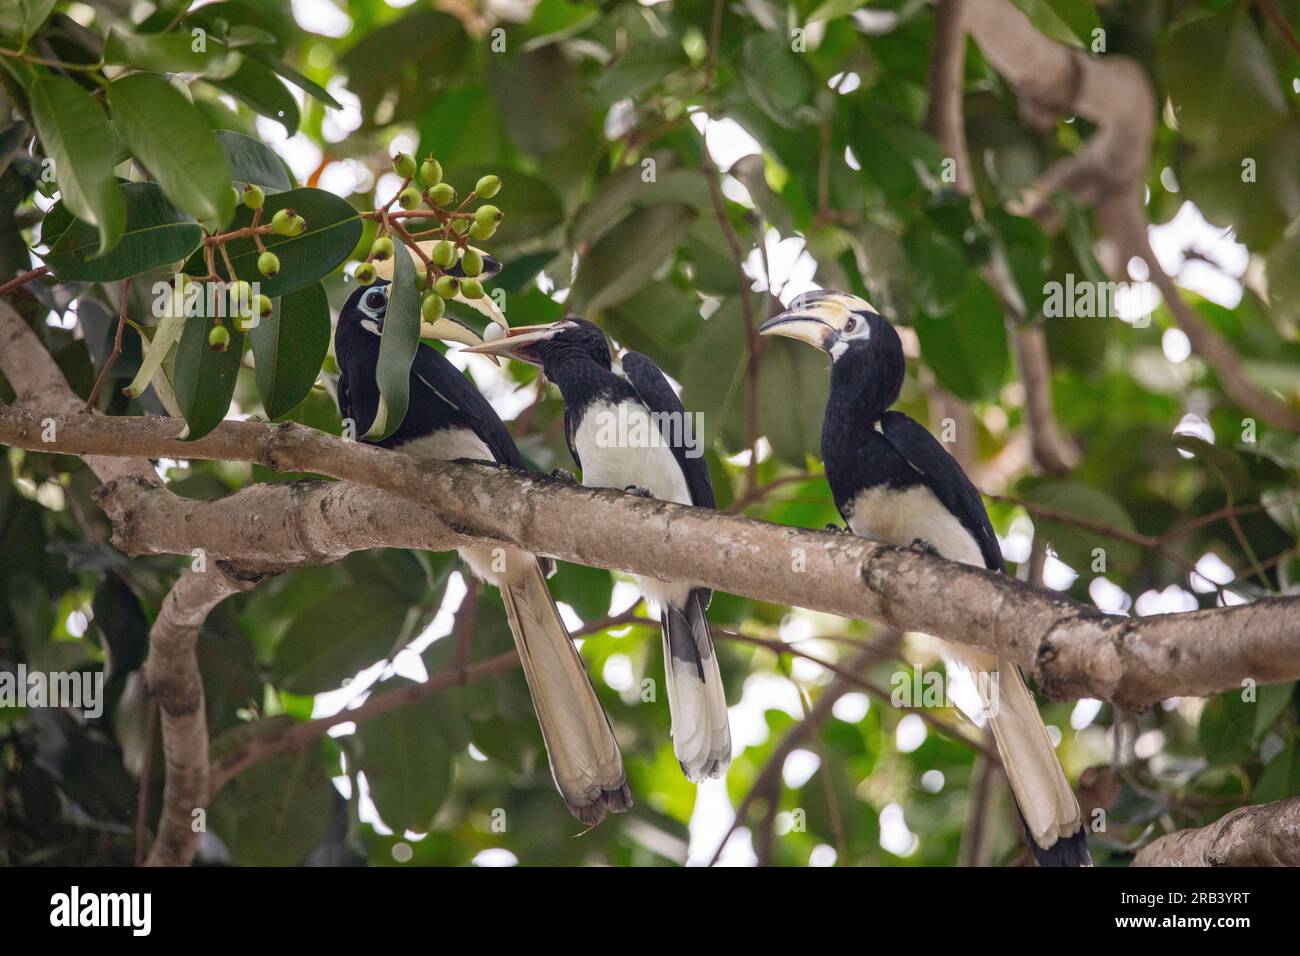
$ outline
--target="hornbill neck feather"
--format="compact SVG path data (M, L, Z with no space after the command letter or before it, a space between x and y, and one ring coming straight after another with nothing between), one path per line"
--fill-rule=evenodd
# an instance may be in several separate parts
M858 347L852 347L832 364L830 391L826 416L852 420L867 428L872 427L899 397L906 372L901 346L886 341Z

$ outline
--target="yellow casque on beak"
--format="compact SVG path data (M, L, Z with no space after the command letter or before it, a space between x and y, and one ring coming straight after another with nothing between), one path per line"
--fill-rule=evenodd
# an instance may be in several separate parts
M770 319L759 328L759 334L789 337L828 351L851 316L858 312L875 311L868 302L854 295L826 290L817 290L798 295L785 311Z

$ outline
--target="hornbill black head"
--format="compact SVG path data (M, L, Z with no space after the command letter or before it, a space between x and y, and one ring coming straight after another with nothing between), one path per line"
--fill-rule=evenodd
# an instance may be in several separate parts
M341 339L346 344L353 334L364 333L378 336L382 331L392 285L389 280L380 278L370 285L360 286L351 293L340 311L336 336L336 353ZM485 339L475 329L449 315L445 315L432 323L420 321L420 337L470 345L481 344ZM487 328L495 328L490 321Z
M505 335L464 350L469 352L492 355L502 355L546 368L555 364L576 359L589 360L609 370L612 363L612 355L603 332L593 323L577 317L570 317L555 323L509 328Z
M868 393L871 404L881 403L885 409L896 400L901 390L905 373L905 364L901 341L893 326L875 311L867 301L851 294L827 290L815 290L798 295L785 311L765 322L759 329L759 334L784 336L808 343L826 352L832 361L832 388L840 381Z

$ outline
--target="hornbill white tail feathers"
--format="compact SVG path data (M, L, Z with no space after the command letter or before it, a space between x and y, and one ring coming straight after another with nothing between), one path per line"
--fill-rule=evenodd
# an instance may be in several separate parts
M798 296L786 311L762 325L761 334L786 336L814 345L831 355L831 385L822 431L822 457L836 504L853 533L900 546L923 544L946 558L1005 572L1004 560L980 495L954 458L922 425L889 407L898 399L906 370L899 334L864 299L842 293L819 291ZM946 645L946 656L973 671L978 687L997 675L988 715L1033 854L1043 866L1090 865L1080 811L1030 692L1014 664L968 648Z

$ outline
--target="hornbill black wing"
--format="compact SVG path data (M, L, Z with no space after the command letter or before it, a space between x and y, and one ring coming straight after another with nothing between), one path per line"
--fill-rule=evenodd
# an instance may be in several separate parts
M348 383L348 375L345 367L340 369L340 375L336 387L338 407L342 418L347 419L351 418L355 424L356 419L353 408Z
M639 352L626 352L622 359L622 370L641 401L651 412L670 413L678 424L678 435L672 434L672 425L661 420L661 430L685 476L693 504L700 507L716 508L715 499L707 464L703 456L689 457L680 439L690 419L679 398L662 372L652 360Z
M922 473L926 484L946 508L953 513L976 539L987 567L1005 573L1005 563L980 494L958 463L924 426L899 411L888 411L880 419L881 432L900 454Z
M471 428L488 447L497 462L526 471L526 465L506 427L488 401L467 378L436 349L421 342L412 365L413 389L418 385L432 391L461 414L467 427Z

